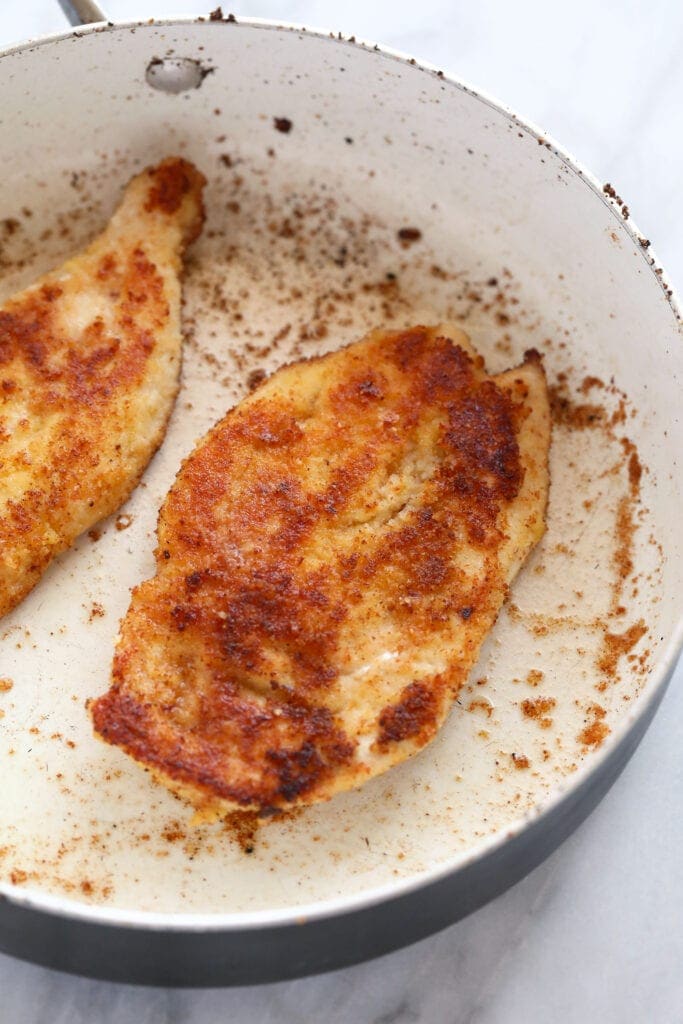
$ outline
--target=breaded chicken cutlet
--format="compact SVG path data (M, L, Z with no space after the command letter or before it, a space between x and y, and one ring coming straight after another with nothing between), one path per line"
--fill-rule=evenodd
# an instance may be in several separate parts
M148 767L159 781L192 803L206 819L238 809L267 812L310 804L359 785L415 753L434 737L476 660L517 571L543 532L548 489L549 410L545 378L539 355L529 351L521 367L490 377L463 331L446 325L393 332L379 330L340 351L282 368L217 424L184 463L159 515L156 576L135 588L116 649L111 690L91 705L96 732Z
M92 525L115 510L128 497L162 439L178 387L181 349L180 280L182 252L201 230L203 176L187 161L172 157L132 179L121 204L103 233L85 250L0 306L0 616L8 612L32 589L52 559Z

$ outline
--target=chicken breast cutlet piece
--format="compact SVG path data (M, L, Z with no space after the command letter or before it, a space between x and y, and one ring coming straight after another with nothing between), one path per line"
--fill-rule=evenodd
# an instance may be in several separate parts
M116 650L111 690L91 705L96 732L149 768L158 780L189 801L208 819L240 808L264 812L310 804L359 785L415 753L434 737L476 660L518 570L543 532L548 489L549 410L545 378L538 353L529 351L522 366L490 378L463 331L446 325L395 332L376 331L346 349L282 368L216 425L184 463L159 515L156 576L135 588Z
M134 177L107 228L88 248L0 306L0 616L8 612L32 589L52 559L94 523L113 512L129 496L162 439L178 388L181 351L180 302L181 257L185 247L199 235L203 220L202 193L205 179L189 162L172 157Z

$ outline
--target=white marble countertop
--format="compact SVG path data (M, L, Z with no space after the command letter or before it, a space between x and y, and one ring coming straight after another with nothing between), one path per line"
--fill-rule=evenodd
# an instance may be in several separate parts
M683 1021L683 825L678 811L683 804L683 759L680 755L679 723L683 720L683 664L648 734L620 779L590 819L545 863L512 890L466 920L410 948L368 964L316 978L256 988L190 991L141 989L68 977L0 956L0 1022L10 1024L71 1024L108 1022L214 1024L217 1020L349 1024L666 1024ZM673 283L683 288L683 216L676 191L683 176L683 137L679 129L683 87L683 6L673 0L596 4L583 0L561 6L535 0L485 0L456 6L444 0L424 0L420 3L301 0L232 0L223 7L240 14L303 22L373 39L431 61L493 94L547 130L602 179L613 182L626 199L641 230L652 239ZM27 0L0 6L0 46L66 27L56 0ZM102 0L112 20L210 12L211 0Z

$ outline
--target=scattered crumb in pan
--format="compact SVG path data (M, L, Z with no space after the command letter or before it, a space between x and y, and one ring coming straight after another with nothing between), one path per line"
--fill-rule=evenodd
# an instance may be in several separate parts
M117 531L121 532L129 528L133 522L133 516L129 513L122 513L116 516L115 527Z
M422 232L419 228L413 227L403 227L398 230L397 235L402 247L406 248L422 239Z
M577 403L570 398L566 390L566 374L562 373L558 379L558 382L550 387L551 407L555 424L565 426L575 430L580 430L596 427L604 423L605 415L605 409L598 404L581 402Z
M49 736L50 740L58 741L64 743L68 748L72 750L76 749L77 745L73 740L69 739L65 739L61 732L54 732Z
M254 390L257 387L265 380L267 375L265 370L257 367L248 374L247 381L247 386L250 391Z
M88 616L88 621L92 623L95 619L104 617L106 613L105 609L100 602L95 601L90 605Z
M165 826L161 833L161 837L165 843L176 843L187 839L187 834L185 829L180 821L173 821Z
M609 681L616 679L620 660L632 650L636 645L647 633L647 627L641 618L621 633L613 633L605 630L602 641L602 646L597 666L600 671L602 679L598 685L598 689L605 689Z
M7 677L2 677L0 680L0 693L4 693L8 692L12 689L14 685L14 681Z
M12 845L0 847L0 865L9 862L4 875L13 885L20 886L27 885L44 887L47 883L67 895L81 898L86 902L99 903L108 901L112 897L113 889L111 882L76 872L72 877L69 871L68 863L82 840L78 837L74 842L63 843L53 865L46 865L36 869L17 859L16 851Z
M570 437L588 431L599 437L605 464L598 474L605 482L603 499L612 503L610 603L607 609L592 619L577 614L584 596L583 589L574 589L574 604L560 615L524 613L513 603L510 607L511 614L519 616L538 637L575 628L586 630L599 640L594 654L594 668L598 676L596 687L602 691L619 680L623 660L649 631L642 617L628 624L627 588L635 581L635 536L645 512L641 500L641 483L645 471L634 441L621 430L634 414L626 395L613 383L605 384L601 379L591 375L580 376L570 367L557 373L551 391L555 429L566 433ZM573 464L577 485L588 492L596 477L594 462L587 460L587 465ZM630 658L629 671L645 677L649 662L646 651L638 658ZM573 559L577 552L560 540L547 553ZM596 513L595 499L585 498L583 502L587 521ZM602 396L600 402L584 402L583 397L598 392Z
M523 754L513 752L511 756L514 767L518 770L524 770L530 768L530 762L527 756Z
M261 821L255 812L235 812L225 819L223 825L224 831L239 847L245 855L254 853L259 826Z
M540 697L533 699L527 698L521 702L521 709L524 716L535 721L540 728L547 729L552 727L553 719L547 714L556 707L557 701L551 697Z
M490 718L493 713L494 708L490 701L485 698L478 698L470 701L466 709L471 712L474 711L480 711Z
M607 713L603 707L596 703L588 706L586 710L585 726L577 738L579 742L586 747L591 747L595 748L599 747L610 732L610 727L606 724L605 720Z

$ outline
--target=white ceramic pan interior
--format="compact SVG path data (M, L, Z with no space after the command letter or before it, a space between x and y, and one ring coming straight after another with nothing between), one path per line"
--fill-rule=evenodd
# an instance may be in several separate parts
M440 73L351 41L266 24L187 22L90 31L12 52L0 61L0 155L5 183L0 198L0 286L5 297L80 247L105 223L130 175L170 153L191 157L208 177L206 230L188 260L185 290L185 350L182 388L164 444L128 504L56 562L30 596L0 623L0 763L0 893L97 919L176 925L195 919L227 926L299 919L371 902L454 870L522 829L592 771L655 697L680 643L682 572L680 519L682 431L679 411L683 357L678 319L663 276L620 201L514 116ZM152 572L156 514L183 458L210 425L246 393L250 379L296 357L334 349L374 326L460 320L493 371L512 365L533 345L543 354L556 401L548 533L525 567L442 734L418 756L356 792L249 832L221 825L190 827L191 810L158 786L123 753L94 740L84 702L107 689L114 640L133 585ZM173 95L152 89L145 78L151 60L195 58L207 73L199 88ZM416 228L420 237L400 241L401 228Z

